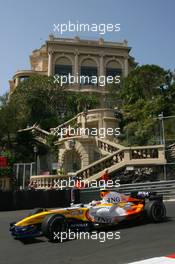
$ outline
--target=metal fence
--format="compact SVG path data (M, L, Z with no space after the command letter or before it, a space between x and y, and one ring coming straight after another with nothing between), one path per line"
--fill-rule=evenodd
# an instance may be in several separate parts
M30 179L31 176L35 174L35 163L33 162L31 163L15 163L14 166L14 175L17 181L17 185L20 186L21 189L25 189L25 187L27 187L29 183Z

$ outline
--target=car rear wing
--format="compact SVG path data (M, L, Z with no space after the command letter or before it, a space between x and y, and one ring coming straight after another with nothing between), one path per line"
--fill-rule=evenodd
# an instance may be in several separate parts
M135 191L131 192L130 196L134 198L141 199L157 200L158 200L162 201L163 199L163 195L161 194L157 194L157 192L147 191Z

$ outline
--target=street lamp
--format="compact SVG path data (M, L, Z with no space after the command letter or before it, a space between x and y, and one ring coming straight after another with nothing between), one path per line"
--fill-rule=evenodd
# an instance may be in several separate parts
M36 145L35 145L33 149L34 153L35 167L35 175L37 175L37 155L38 149Z
M161 144L163 144L165 148L165 134L164 119L163 112L160 112L162 113L158 115L158 118L161 122L162 134L161 132L162 135L161 140Z
M121 112L118 108L119 107L115 107L114 110L114 114L115 118L121 121L123 117L122 113Z

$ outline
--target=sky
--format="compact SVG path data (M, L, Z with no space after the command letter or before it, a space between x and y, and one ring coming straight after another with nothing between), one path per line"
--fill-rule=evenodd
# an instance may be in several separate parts
M78 33L72 32L61 35L55 34L53 24L67 23L69 20L74 23L94 23L99 24L103 23L108 24L120 24L120 32L109 32L104 35L94 32L89 32L78 34L80 38L95 39L102 37L106 40L119 42L125 39L128 41L128 45L132 47L131 54L140 65L145 64L156 64L166 69L174 70L175 66L175 0L95 0L32 0L28 1L22 0L0 0L0 96L9 90L9 81L17 70L30 69L29 56L33 50L39 48L48 38L48 34L54 34L61 37L75 37Z

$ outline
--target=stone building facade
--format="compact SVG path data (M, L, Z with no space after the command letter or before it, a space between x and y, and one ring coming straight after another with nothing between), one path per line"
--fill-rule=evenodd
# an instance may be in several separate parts
M131 70L136 64L134 60L130 55L131 48L128 45L127 41L119 42L114 42L104 41L102 38L98 40L86 40L75 37L74 39L62 38L57 38L52 35L50 35L48 40L40 48L33 51L30 58L31 69L16 72L10 81L10 92L12 93L19 83L33 75L44 75L48 76L57 75L59 76L71 74L73 76L80 75L85 75L90 77L95 76L117 76L126 77ZM105 168L109 168L109 173L114 174L118 171L124 170L128 167L149 166L162 165L166 163L163 151L163 146L152 146L131 148L127 148L118 144L118 140L115 136L106 134L102 139L100 135L80 135L78 132L74 135L67 135L57 140L58 150L58 165L63 168L64 176L70 176L75 174L84 178L99 178L102 172ZM118 121L115 114L115 109L106 108L105 104L101 103L100 109L93 109L80 113L74 118L74 123L70 120L54 129L57 131L70 125L74 128L83 128L91 130L95 128L98 130L101 129L113 128L114 129L118 127ZM74 82L74 84L68 83L67 88L73 91L80 92L98 93L102 102L107 92L106 86L100 86L99 84ZM60 176L42 175L38 176L32 176L32 180L37 180L38 188L48 188L52 186L55 178ZM40 131L42 136L47 134ZM138 154L133 156L133 153Z
M50 34L49 38L41 48L34 50L30 56L31 70L25 70L17 71L9 82L11 93L20 82L34 74L45 75L51 76L56 74L61 75L66 75L69 73L75 76L78 75L86 75L90 76L94 75L99 76L114 76L118 75L126 77L131 69L135 64L134 59L129 54L131 49L126 40L122 42L112 42L104 41L102 38L98 40L84 40L77 37L73 39L63 38L57 38ZM101 94L105 93L106 91L105 87L97 85L91 85L84 83L75 83L74 85L70 85L69 89L80 92L83 91L97 92Z

